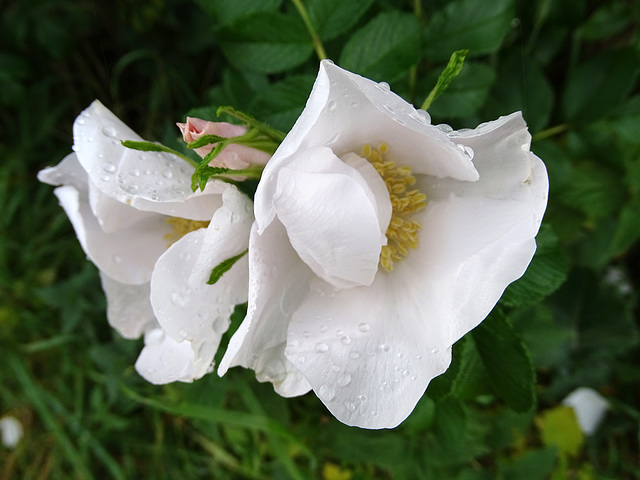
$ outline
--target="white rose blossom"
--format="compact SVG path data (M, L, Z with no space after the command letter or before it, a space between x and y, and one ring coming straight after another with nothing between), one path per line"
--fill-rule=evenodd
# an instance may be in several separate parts
M255 220L249 243L249 299L247 317L234 335L217 371L222 375L233 365L255 369L258 380L272 382L276 391L285 397L300 395L312 389L337 419L347 424L367 428L393 428L409 415L433 378L443 373L451 363L451 345L486 318L508 285L524 273L536 249L535 240L547 202L548 180L544 163L530 151L530 135L520 112L468 130L454 131L446 125L432 126L429 116L390 91L388 85L376 83L323 61L305 110L265 168L255 198Z
M136 370L151 383L161 384L176 381L192 381L211 371L213 358L235 305L247 300L248 269L246 258L241 259L214 285L206 285L213 266L247 249L249 231L253 218L251 201L234 187L217 181L209 182L204 192L193 193L190 188L193 169L178 157L165 153L135 151L122 146L121 140L143 140L99 102L95 101L74 122L74 151L57 166L44 169L37 177L43 182L59 186L54 192L72 223L82 247L90 260L98 267L107 302L109 322L123 337L133 339L145 334L145 345L136 363Z

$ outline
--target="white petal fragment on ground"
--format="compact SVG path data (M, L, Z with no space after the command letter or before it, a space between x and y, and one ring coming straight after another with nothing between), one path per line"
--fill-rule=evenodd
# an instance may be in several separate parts
M5 416L0 419L0 436L5 447L12 449L16 447L24 435L24 431L21 422L16 418L12 416Z
M575 411L578 422L583 432L587 435L592 435L596 432L602 421L609 407L608 401L596 391L590 388L582 387L575 390L562 401L563 404L572 407Z
M193 351L193 365L191 371L194 380L211 371L212 362L222 336L229 326L230 316L236 304L247 302L248 264L246 256L239 260L213 285L206 284L213 268L225 260L239 254L247 248L250 229L253 221L252 204L248 198L233 187L228 187L223 196L223 206L216 211L208 228L194 231L186 235L172 246L158 259L151 280L151 301L157 319L164 331L176 341L189 343Z

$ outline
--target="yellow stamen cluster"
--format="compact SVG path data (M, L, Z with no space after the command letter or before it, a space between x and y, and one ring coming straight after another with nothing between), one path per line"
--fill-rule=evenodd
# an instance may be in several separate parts
M201 228L207 228L211 221L201 221L186 219L178 217L169 217L166 221L172 228L172 232L165 235L163 238L169 242L168 247L172 245L187 234Z
M390 196L392 208L392 214L390 223L385 234L388 240L387 245L383 246L380 255L380 265L388 271L393 271L394 262L402 260L409 252L409 248L418 249L418 233L421 227L417 221L407 218L413 213L426 207L426 196L416 189L410 190L406 188L415 184L416 180L408 166L400 167L396 166L395 162L385 160L384 155L388 150L388 146L382 143L377 150L368 145L363 145L362 154L374 167L384 181Z

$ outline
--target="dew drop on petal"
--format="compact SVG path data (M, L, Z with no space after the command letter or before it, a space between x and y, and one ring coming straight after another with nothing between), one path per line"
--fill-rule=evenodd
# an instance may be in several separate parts
M321 325L320 331L321 333L325 333L328 329L328 326L327 325L323 325L322 327Z
M81 125L85 124L85 120L83 118L79 118L77 121L77 123Z
M353 359L357 359L361 357L360 353L356 352L351 352L349 355L350 358Z
M390 91L390 87L388 83L384 82L380 82L378 85L378 87L381 91L385 92L389 92Z
M107 172L112 173L116 171L116 166L112 163L107 163L103 165L103 170Z
M122 258L120 256L114 255L113 258L114 263L119 264L122 262Z
M171 300L174 305L179 306L181 307L185 305L185 300L183 296L176 292L171 295Z
M337 102L334 100L330 100L327 105L329 111L333 112L334 111L335 111L337 106Z
M341 387L347 386L351 381L351 375L347 373L345 373L338 378L338 385Z
M356 406L354 402L349 401L345 403L345 408L348 410L353 412L355 410Z
M305 363L306 359L304 356L299 356L298 358L298 362L302 364Z
M388 353L391 349L391 347L387 344L382 344L380 347L380 348L383 352Z
M108 175L103 175L99 178L103 181L106 182L110 181L111 177Z
M187 332L185 330L181 330L180 329L179 334L183 339L187 337Z
M323 342L318 342L315 346L315 351L319 353L323 353L328 351L328 349L329 349L327 344Z
M439 350L437 349L433 349L432 348L431 353L435 355L439 353Z
M336 329L336 336L340 337L341 336L345 333L344 332L342 329L338 329L337 331Z
M115 137L117 132L116 131L112 126L106 126L102 128L102 132L105 136L110 137Z
M173 177L173 173L169 170L165 170L162 175L163 175L163 177L167 179L171 179Z
M332 385L328 384L327 384L320 386L318 393L319 397L324 401L328 401L332 400L335 396L335 389Z
M368 332L370 328L368 324L366 323L360 323L358 327L361 332Z
M341 338L340 340L342 344L347 345L351 343L351 338L348 336L346 335L342 337Z
M360 394L362 395L358 395L360 396L358 397L361 402L363 402L367 401L367 396L364 394Z
M339 372L340 368L337 364L333 364L331 368L333 372Z

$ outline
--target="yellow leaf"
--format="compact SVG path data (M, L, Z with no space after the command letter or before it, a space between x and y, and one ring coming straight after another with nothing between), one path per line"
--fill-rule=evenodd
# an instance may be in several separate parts
M352 473L347 469L343 469L337 465L329 462L324 465L323 470L323 480L350 480Z
M540 432L543 443L547 446L553 446L557 447L560 453L575 456L579 451L584 441L584 435L580 427L573 408L565 406L559 406L544 412L536 418L536 424Z

